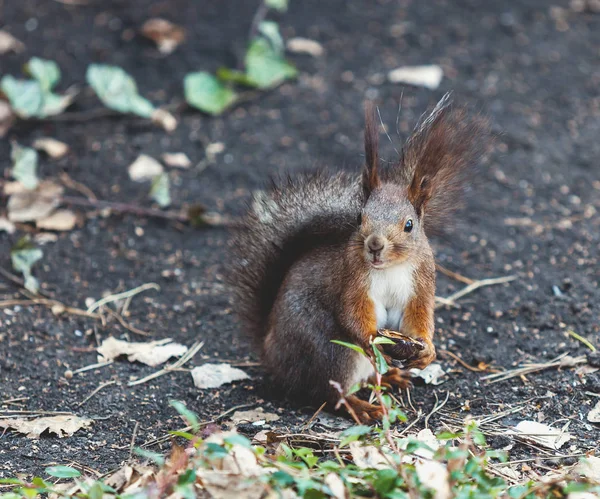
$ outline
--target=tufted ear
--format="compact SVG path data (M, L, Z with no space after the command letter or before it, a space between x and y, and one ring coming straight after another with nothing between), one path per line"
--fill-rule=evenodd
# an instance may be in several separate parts
M415 176L412 181L408 189L408 198L415 209L418 216L421 217L424 209L432 194L432 186L431 179L427 176L419 177Z
M365 102L365 126L364 137L365 159L365 166L363 172L362 187L363 185L364 200L366 201L374 189L381 185L381 181L378 172L378 129L375 116L375 105L371 102Z

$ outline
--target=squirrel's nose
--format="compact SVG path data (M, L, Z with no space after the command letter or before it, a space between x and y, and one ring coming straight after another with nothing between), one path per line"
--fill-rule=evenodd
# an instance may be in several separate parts
M384 247L384 239L378 236L371 236L366 240L368 250L372 253L376 253L382 251Z

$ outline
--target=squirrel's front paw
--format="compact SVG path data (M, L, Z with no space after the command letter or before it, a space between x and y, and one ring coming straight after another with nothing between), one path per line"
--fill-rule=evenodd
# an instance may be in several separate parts
M420 342L423 346L422 349L417 351L413 357L411 357L404 362L405 368L412 368L423 369L433 362L436 358L436 351L434 346L430 339L421 339Z

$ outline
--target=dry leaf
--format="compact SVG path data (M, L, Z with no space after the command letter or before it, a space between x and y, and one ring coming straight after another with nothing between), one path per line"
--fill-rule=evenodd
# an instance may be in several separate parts
M33 190L27 190L19 187L19 184L14 182L5 186L5 192L10 191L11 194L7 205L8 217L10 221L17 222L23 222L36 221L48 217L52 212L60 203L60 199L63 192L62 187L49 181L43 181Z
M288 40L286 45L288 51L295 53L299 53L306 54L310 55L314 57L319 57L323 55L324 51L323 46L319 43L313 40L305 38L300 37L296 37Z
M600 485L600 457L590 456L585 457L587 458L582 459L578 465L576 466L574 471L582 476L595 483Z
M165 131L170 132L174 131L177 127L178 122L176 118L172 114L166 110L158 108L153 111L151 116L151 120L155 123L161 126Z
M242 479L239 474L214 470L197 469L196 473L201 480L204 487L213 499L260 499L265 493L267 489L267 485L257 480L252 480Z
M0 217L0 232L6 231L9 234L13 234L15 231L15 225L5 217Z
M25 49L25 45L8 32L4 30L0 30L0 55L6 54L10 51L17 53L21 52Z
M206 156L209 162L213 163L216 159L216 155L222 153L225 149L225 145L221 142L214 142L216 143L211 143L206 146L205 150Z
M186 34L185 29L167 20L160 18L152 18L145 22L141 29L142 34L156 43L159 51L163 54L170 54L185 40Z
M445 380L441 378L446 374L439 363L432 363L422 370L414 368L410 370L413 376L418 377L424 380L426 384L438 385L444 382Z
M598 402L594 408L588 413L587 418L588 421L594 423L600 423L600 401L598 401Z
M177 153L166 153L162 154L161 158L167 166L186 169L190 167L192 163L188 156L182 152Z
M104 479L104 483L109 486L114 488L117 492L121 492L125 486L129 484L133 476L134 470L131 466L125 464L124 466Z
M36 225L39 229L58 231L68 231L74 229L77 219L75 213L67 209L62 210L57 210L48 217L36 221Z
M155 159L142 153L129 167L128 170L131 180L138 182L150 181L159 175L164 172L163 166Z
M380 469L389 468L389 464L385 457L382 453L381 450L374 446L368 445L363 445L361 442L356 441L349 443L349 448L355 465L363 469Z
M52 159L58 159L64 156L68 153L69 149L68 145L62 142L52 138L46 137L42 137L44 138L36 139L33 143L33 148L46 152Z
M415 469L420 482L430 489L434 489L433 499L448 499L452 496L449 481L449 473L445 465L437 461L431 460L420 460L415 463Z
M327 485L331 491L332 495L335 499L346 499L347 496L344 483L338 474L333 473L329 473L324 480L325 485Z
M48 232L41 232L39 233L34 235L34 242L39 245L43 245L56 242L58 240L58 236L56 234Z
M115 359L125 354L129 361L133 362L137 361L153 367L162 364L172 357L180 357L186 353L188 349L186 346L176 343L172 343L171 338L143 343L131 343L117 339L113 337L109 337L102 342L101 346L96 349L100 357L98 362L104 362Z
M228 364L206 364L196 367L191 372L196 388L204 389L217 388L224 384L230 383L234 381L249 379L249 376L242 370L232 367Z
M242 411L236 411L231 418L232 422L237 425L239 424L261 422L259 421L267 422L276 421L280 419L279 415L273 413L269 413L265 412L263 408L258 408L254 410Z
M0 138L4 137L12 125L15 119L15 115L10 105L7 101L0 100Z
M437 89L439 86L443 77L443 71L441 67L437 65L424 65L422 66L411 66L401 67L393 70L388 73L388 80L392 83L402 83L411 85L424 87L433 90Z
M85 418L81 418L75 415L56 415L58 416L44 417L28 420L20 418L10 419L0 419L0 428L7 428L25 434L29 438L39 438L41 434L47 431L55 434L60 438L71 436L80 429L88 427L92 424L93 420Z
M526 439L551 449L556 450L560 449L565 443L574 438L571 434L567 433L565 429L561 430L554 428L544 424L532 421L521 421L515 428L516 431L509 430L508 432L514 435L521 436Z

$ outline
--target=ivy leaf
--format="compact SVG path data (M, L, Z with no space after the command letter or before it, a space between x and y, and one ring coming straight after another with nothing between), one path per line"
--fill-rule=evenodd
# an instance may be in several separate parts
M11 172L13 177L23 185L26 189L31 190L35 189L39 185L39 180L36 173L38 161L38 154L35 149L21 146L15 142L13 142L11 152L11 159L13 164Z
M169 190L170 184L168 174L164 172L154 177L150 191L150 197L162 208L168 207L171 203L171 199Z
M196 72L186 75L184 82L184 90L186 101L192 106L206 113L213 115L219 115L238 99L236 93L225 85L214 76L206 72ZM219 70L224 74L228 70Z
M131 113L146 118L151 118L155 108L153 104L139 94L135 80L120 67L100 64L93 64L88 67L86 75L86 79L104 105L109 108L122 113Z
M288 79L293 78L297 75L297 71L295 67L286 61L267 39L263 38L256 38L250 45L246 54L245 61L246 72L249 83L259 88L263 89L273 87Z
M42 111L44 103L44 98L41 86L39 82L32 80L25 80L17 79L10 75L5 75L0 82L0 87L2 91L8 98L13 109L18 116L22 118L38 117Z
M43 257L43 253L41 249L33 247L27 239L22 238L11 251L11 261L14 270L21 273L24 277L24 287L33 293L37 293L39 289L39 283L35 277L31 273L32 266Z
M284 12L287 10L288 6L288 0L265 0L265 4L270 8L276 10L280 12Z
M26 70L34 79L38 81L44 93L50 93L50 92L60 80L61 76L59 66L53 61L34 57L29 60L26 66Z
M81 476L81 473L77 469L67 466L53 466L45 469L45 472L49 475L58 478L77 478Z

